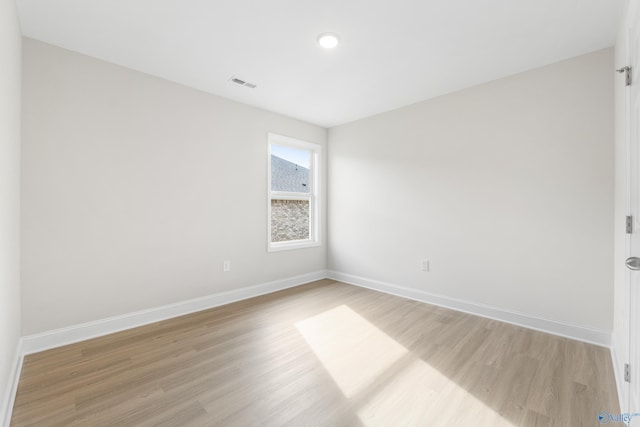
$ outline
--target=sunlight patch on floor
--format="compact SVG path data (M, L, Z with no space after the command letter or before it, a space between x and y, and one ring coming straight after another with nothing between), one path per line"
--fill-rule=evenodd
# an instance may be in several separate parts
M422 425L439 426L439 420L457 420L463 425L492 426L497 425L508 427L513 426L478 399L421 359L411 354L409 350L390 337L347 306L343 305L296 323L297 328L345 396L354 401L357 415L365 426L411 425Z
M389 337L345 305L342 305L297 323L296 326L314 352L331 375L345 396L349 398L370 385L373 381L402 356L408 353L408 350Z

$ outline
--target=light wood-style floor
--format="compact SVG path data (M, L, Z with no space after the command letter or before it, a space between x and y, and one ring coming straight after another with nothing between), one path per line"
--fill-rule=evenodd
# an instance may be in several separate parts
M609 353L607 349L494 321L326 280L29 356L25 360L12 419L12 426L365 426L600 426L597 418L599 411L619 412Z

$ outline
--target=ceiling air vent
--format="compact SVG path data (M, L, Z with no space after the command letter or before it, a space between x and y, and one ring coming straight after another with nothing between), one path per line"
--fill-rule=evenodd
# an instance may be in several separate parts
M231 77L230 81L237 84L248 87L253 89L257 86L254 84L235 77Z

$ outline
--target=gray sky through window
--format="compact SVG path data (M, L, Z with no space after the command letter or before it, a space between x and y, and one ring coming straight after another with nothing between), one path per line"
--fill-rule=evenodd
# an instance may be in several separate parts
M309 150L299 149L275 144L271 144L271 154L281 158L308 169L310 168L310 164L311 154Z

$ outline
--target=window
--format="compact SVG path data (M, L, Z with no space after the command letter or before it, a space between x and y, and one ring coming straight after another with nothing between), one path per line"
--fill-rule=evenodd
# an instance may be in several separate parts
M268 137L269 148L268 163L268 233L269 251L273 251L313 246L319 245L318 214L318 187L319 177L318 170L320 150L320 146L299 140L270 133Z

